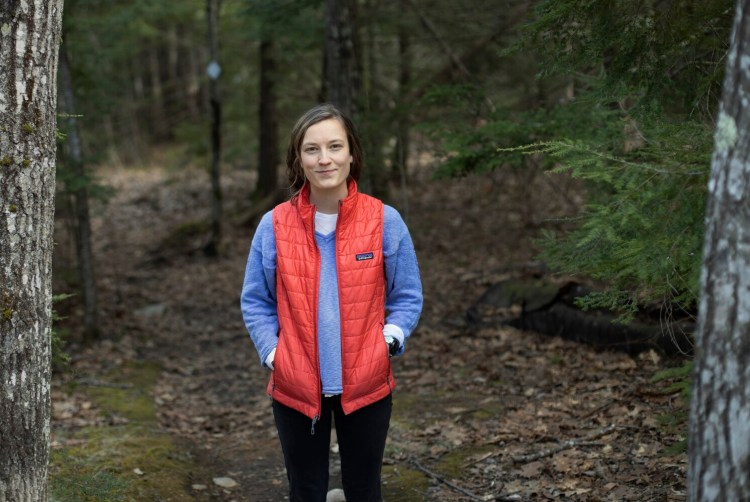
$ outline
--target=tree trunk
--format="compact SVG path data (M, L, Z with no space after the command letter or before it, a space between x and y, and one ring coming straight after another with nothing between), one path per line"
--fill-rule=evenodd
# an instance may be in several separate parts
M167 68L167 76L168 74L167 86L173 93L178 94L182 92L182 87L179 83L179 57L180 53L179 48L179 26L171 25L167 31L167 57L168 61ZM180 96L181 100L185 96Z
M276 67L274 44L270 38L266 38L260 44L260 84L259 123L260 121L258 179L255 196L260 199L278 190L278 166L280 162L279 154L277 106L275 89Z
M167 117L164 100L164 92L161 74L161 66L159 56L159 47L155 42L150 45L148 53L150 80L150 85L151 101L149 107L152 121L151 124L153 133L158 140L163 140L167 139L169 128L167 122Z
M185 119L187 112L185 108L186 100L183 83L179 73L180 52L179 47L179 24L173 24L167 28L166 39L166 43L163 49L166 53L165 57L166 61L166 78L163 82L164 102L167 124L168 134L169 140L173 139L175 126Z
M337 106L347 115L355 121L359 118L361 90L361 58L356 37L355 2L351 0L325 0L325 16L326 28L324 74L326 99L333 104Z
M143 131L148 129L147 124L142 123L140 116L146 116L147 112L142 109L145 98L145 90L142 65L139 63L144 54L134 54L129 66L132 73L132 77L131 98L124 108L121 116L126 128L124 144L121 151L123 153L126 163L141 162L142 158L142 152L147 154L146 141L143 136Z
M81 140L74 99L74 89L67 55L65 49L61 47L60 54L60 69L59 74L63 99L63 108L66 114L67 130L66 130L70 161L76 187L72 192L76 223L75 228L77 259L84 306L84 338L88 341L98 338L97 299L91 239L91 230L87 187L89 183L83 161Z
M709 185L701 283L693 394L689 435L688 499L692 501L729 501L750 500L750 376L750 223L750 72L747 62L750 57L750 0L739 0L727 62L722 102L719 111Z
M200 118L202 107L200 76L200 65L199 61L200 55L198 50L190 45L186 50L187 67L186 74L183 78L186 87L185 91L190 120L196 123Z
M220 5L220 0L207 0L208 42L210 54L209 85L209 97L211 113L211 163L210 167L211 189L211 237L205 248L206 255L217 256L219 252L222 235L222 193L220 183L221 128L222 112L218 81L220 70L218 63L218 20Z
M410 34L407 24L402 18L399 23L398 36L399 62L399 96L396 113L398 118L397 123L397 138L393 158L393 176L400 180L401 202L401 212L404 219L408 220L409 207L408 200L407 181L409 146L410 118L409 113L410 105L407 101L407 95L411 82ZM404 0L399 0L400 11L404 12L406 6Z
M0 453L0 501L34 502L47 500L47 470L49 455L50 412L50 342L52 297L51 278L55 184L57 71L63 4L63 0L25 0L0 3L0 103L0 283Z
M384 115L379 92L380 87L378 61L376 47L376 26L369 22L364 29L365 41L363 45L366 62L363 81L363 96L362 103L365 108L361 114L360 121L360 131L367 160L365 169L362 174L363 180L361 184L363 190L378 198L388 200L388 174L383 153L387 130L383 120ZM374 12L383 5L374 2L368 2L364 4L365 13Z

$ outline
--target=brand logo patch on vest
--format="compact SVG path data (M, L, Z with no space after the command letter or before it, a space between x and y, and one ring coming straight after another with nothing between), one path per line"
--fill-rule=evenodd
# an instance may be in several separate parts
M375 257L373 252L369 252L367 253L361 253L356 255L356 260L358 261L371 260Z

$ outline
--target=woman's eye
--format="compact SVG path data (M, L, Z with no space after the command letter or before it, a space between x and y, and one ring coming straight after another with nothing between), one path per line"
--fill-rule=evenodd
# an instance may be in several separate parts
M337 150L341 148L343 146L339 144L335 144L331 146L332 151L333 150Z
M304 149L304 152L310 154L317 152L317 148L311 147L307 147L309 148Z

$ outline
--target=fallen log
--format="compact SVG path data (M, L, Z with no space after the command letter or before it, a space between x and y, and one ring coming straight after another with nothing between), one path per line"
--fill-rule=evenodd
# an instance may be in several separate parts
M621 350L633 355L651 349L666 355L692 354L692 334L696 326L692 317L665 319L660 316L644 315L627 324L615 322L617 316L614 312L598 309L583 311L577 304L577 299L588 295L593 290L581 284L572 281L561 285L546 279L526 278L504 280L491 286L466 313L468 324L475 328L487 326L505 325L580 342L598 347Z

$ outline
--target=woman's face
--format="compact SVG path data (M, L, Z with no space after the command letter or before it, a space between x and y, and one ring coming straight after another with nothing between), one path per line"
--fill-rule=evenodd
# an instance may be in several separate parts
M306 178L310 184L312 194L317 196L330 195L341 199L345 198L348 192L346 182L350 172L350 167L353 160L348 144L346 131L342 124L336 118L330 118L317 123L309 127L305 133L300 150L300 160Z

